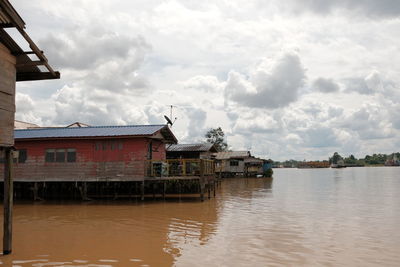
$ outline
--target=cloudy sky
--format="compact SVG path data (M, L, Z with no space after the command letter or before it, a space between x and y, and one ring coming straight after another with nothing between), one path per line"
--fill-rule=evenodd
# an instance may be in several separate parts
M325 159L336 151L344 155L354 154L357 158L373 152L389 153L400 150L400 2L396 0L285 0L229 0L213 1L177 0L167 1L143 0L129 1L107 0L11 0L14 6L27 24L27 31L44 52L52 66L61 72L62 80L17 83L17 119L44 125L65 125L78 121L94 125L155 124L164 123L163 114L170 115L169 105L173 105L173 117L178 117L172 129L181 143L203 141L205 132L211 128L220 126L225 131L230 148L236 150L251 150L254 155L278 160L289 159Z

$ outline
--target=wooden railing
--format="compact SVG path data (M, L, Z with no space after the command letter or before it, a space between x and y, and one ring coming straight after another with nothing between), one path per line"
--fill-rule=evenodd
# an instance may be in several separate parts
M166 177L189 176L207 176L214 175L215 171L214 164L214 160L200 159L169 159L167 160L148 160L146 163L146 172L147 177Z

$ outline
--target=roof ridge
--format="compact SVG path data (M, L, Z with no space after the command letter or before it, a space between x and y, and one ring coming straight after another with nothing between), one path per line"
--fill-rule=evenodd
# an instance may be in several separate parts
M77 127L42 127L38 128L20 129L14 129L14 131L28 131L39 130L37 131L44 130L57 130L61 129L66 130L74 130L79 129L83 130L84 129L103 128L119 128L138 127L151 127L158 126L156 127L162 126L166 126L166 124L152 124L150 125L117 125L97 126Z

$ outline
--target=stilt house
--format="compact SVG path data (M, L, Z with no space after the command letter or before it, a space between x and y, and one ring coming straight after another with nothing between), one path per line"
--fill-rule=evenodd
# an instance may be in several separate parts
M146 162L166 159L166 150L165 145L169 143L176 143L177 140L167 125L134 125L132 126L102 126L92 127L46 128L15 130L15 146L19 153L15 166L16 177L15 181L27 182L42 181L60 181L64 182L83 181L142 181L146 175Z

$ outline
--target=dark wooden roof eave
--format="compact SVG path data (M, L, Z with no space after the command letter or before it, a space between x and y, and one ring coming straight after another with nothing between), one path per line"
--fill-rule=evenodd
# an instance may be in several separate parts
M0 0L0 42L7 47L12 54L16 57L16 81L27 81L51 79L60 79L60 73L53 70L43 52L37 46L26 32L24 31L25 23L9 2L8 0ZM32 51L25 52L3 28L15 27L29 45L29 46ZM33 60L27 55L29 54L37 55L35 56L40 60ZM37 67L41 66L46 67L47 71L43 71Z
M177 144L178 142L178 140L177 139L168 126L169 125L166 125L161 129L158 131L164 136L166 143L173 144Z
M55 75L54 75L50 72L17 72L16 77L16 81L30 81L41 80L56 79L60 79L60 73L57 71L55 71Z

